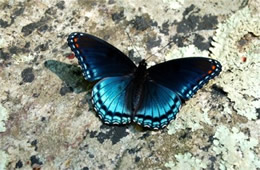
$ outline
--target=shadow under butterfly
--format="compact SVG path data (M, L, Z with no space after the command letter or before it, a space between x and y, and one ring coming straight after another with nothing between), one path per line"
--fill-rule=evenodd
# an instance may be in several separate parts
M166 127L176 116L180 109L182 102L189 99L205 84L211 79L218 75L221 71L221 64L217 61L213 59L200 57L194 57L175 59L153 66L147 69L147 65L145 60L140 61L137 67L126 55L110 44L101 39L89 34L75 32L70 34L68 38L68 44L78 60L86 80L90 81L101 80L93 87L92 94L92 102L95 110L103 122L110 125L118 125L127 124L134 122L144 127L152 129L160 129Z

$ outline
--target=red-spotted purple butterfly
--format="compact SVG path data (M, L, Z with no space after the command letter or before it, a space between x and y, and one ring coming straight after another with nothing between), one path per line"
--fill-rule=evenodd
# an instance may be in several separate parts
M217 61L213 59L200 57L194 57L175 59L147 68L146 60L142 60L137 66L124 54L116 48L108 43L92 35L77 32L69 35L68 40L68 44L76 56L82 69L85 80L91 81L100 80L94 87L92 93L92 102L95 110L104 123L109 124L127 124L134 122L144 127L155 129L161 129L168 125L176 116L180 109L182 102L189 99L205 84L211 79L218 75L221 71L221 64Z

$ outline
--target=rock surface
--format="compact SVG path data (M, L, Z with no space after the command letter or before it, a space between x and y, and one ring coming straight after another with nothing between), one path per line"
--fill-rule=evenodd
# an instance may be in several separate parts
M23 0L15 1L0 1L0 137L0 169L80 169L85 170L90 169L255 169L260 168L260 78L260 32L259 1L255 0L249 2L240 0L228 1L221 0L203 1L166 0L158 1L105 0L95 1L74 0L62 1L57 0L49 1L27 1ZM183 104L182 108L176 119L165 129L158 131L151 131L143 129L135 125L121 126L105 126L96 115L91 105L90 98L91 90L94 84L84 80L76 60L71 57L71 52L66 41L69 34L77 31L93 34L109 42L120 49L136 62L149 56L155 54L149 61L149 65L174 58L193 56L201 56L214 58L220 61L223 67L221 74L204 87L191 99ZM171 40L171 45L159 52ZM128 32L133 42L127 37ZM139 51L140 55L136 52L135 48Z

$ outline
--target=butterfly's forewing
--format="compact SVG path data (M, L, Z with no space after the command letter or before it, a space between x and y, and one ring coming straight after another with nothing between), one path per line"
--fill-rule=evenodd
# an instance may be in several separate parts
M118 77L111 77L105 78L97 83L94 87L92 93L92 102L96 111L101 119L107 124L126 124L131 123L131 112L127 107L127 102L126 98L127 88L129 83L132 79L132 76L122 76Z
M217 61L213 59L200 57L191 57L189 58L184 58L172 60L159 64L155 65L148 69L151 79L160 84L170 89L178 94L182 99L187 100L193 96L204 84L208 83L208 81L216 76L220 73L221 69L221 64Z
M68 44L78 59L82 69L85 79L92 81L100 79L107 77L116 76L123 76L133 72L136 67L134 63L124 54L113 46L106 42L92 35L87 34L83 33L79 33L75 32L70 34L68 38Z
M160 129L164 127L169 124L170 121L174 119L176 115L179 111L181 104L181 99L171 90L151 80L147 80L144 85L143 98L141 105L141 106L137 111L134 117L133 121L142 126L154 129Z

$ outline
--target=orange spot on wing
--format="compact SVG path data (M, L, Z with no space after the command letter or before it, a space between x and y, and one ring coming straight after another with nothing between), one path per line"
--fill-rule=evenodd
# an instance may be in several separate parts
M78 38L75 38L73 39L75 43L76 42L78 41Z
M215 70L216 68L216 66L214 64L211 68L213 69L211 70Z
M211 74L212 72L212 70L210 70L209 69L208 74Z
M74 45L78 48L79 48L79 45L77 44Z

